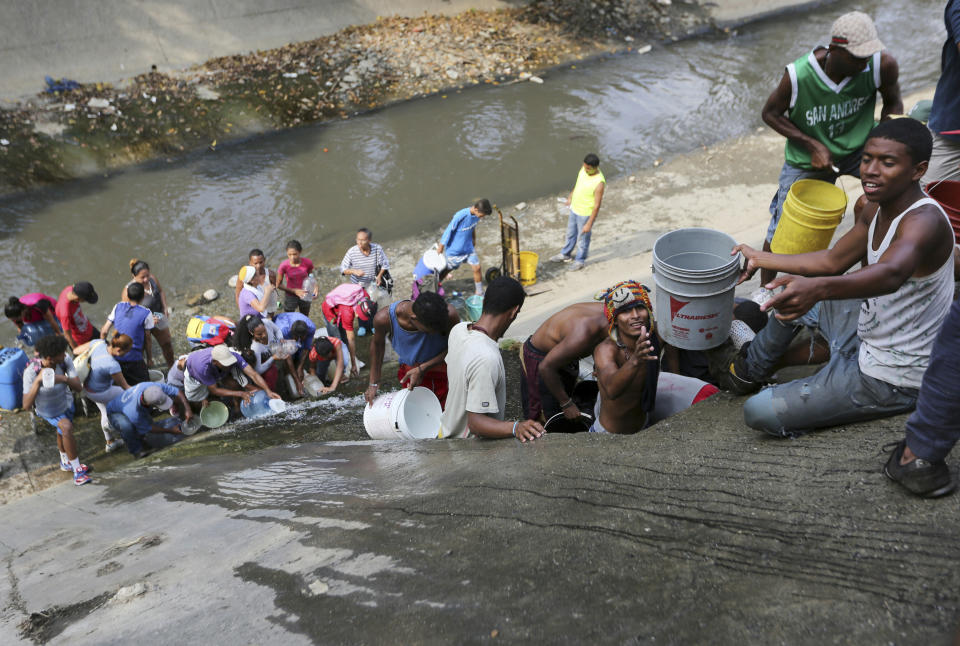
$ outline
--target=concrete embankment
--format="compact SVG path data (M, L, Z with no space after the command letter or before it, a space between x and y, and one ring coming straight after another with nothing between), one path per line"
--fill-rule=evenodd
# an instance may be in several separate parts
M224 643L668 643L903 644L948 643L956 628L960 594L957 499L918 501L896 488L880 473L882 443L902 436L902 417L830 430L793 440L776 440L742 427L738 400L722 394L634 437L551 436L527 445L509 441L303 443L248 453L178 460L98 475L96 485L58 487L4 506L0 545L4 567L0 582L0 642L15 643Z

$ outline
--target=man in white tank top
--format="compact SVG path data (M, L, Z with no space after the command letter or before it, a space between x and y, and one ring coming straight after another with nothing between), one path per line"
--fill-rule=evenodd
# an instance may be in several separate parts
M740 393L755 391L774 368L804 324L819 331L830 345L830 361L814 376L767 388L744 403L746 425L782 437L796 436L815 429L903 413L913 409L936 335L948 311L953 295L953 231L944 211L923 193L918 182L927 168L931 147L930 133L920 122L904 118L884 122L872 130L865 144L860 169L866 203L856 210L855 226L828 250L792 256L761 252L742 244L735 248L747 259L741 282L763 267L785 274L765 286L770 289L784 288L763 306L764 311L776 310L776 316L719 376L723 386ZM862 267L847 274L859 262Z

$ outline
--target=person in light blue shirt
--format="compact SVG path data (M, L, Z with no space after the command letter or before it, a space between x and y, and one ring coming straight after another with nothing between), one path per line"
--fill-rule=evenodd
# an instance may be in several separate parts
M122 368L116 358L130 351L132 347L132 338L125 334L116 334L109 343L99 338L76 348L76 363L88 362L89 374L85 380L83 393L86 397L95 402L101 413L101 426L106 443L105 448L106 452L112 452L123 445L123 441L110 424L105 405L129 387L122 373Z
M438 278L442 281L449 272L457 268L465 261L471 265L477 294L483 294L481 265L475 250L476 227L480 219L492 213L492 208L488 199L480 199L473 206L461 209L455 214L443 233L437 248L438 252L446 255L447 265Z
M107 404L108 417L112 426L121 433L129 451L135 458L145 457L151 450L172 444L180 440L182 436L179 424L167 425L155 424L152 418L151 408L162 410L170 410L173 405L172 397L179 398L186 412L186 419L190 419L192 414L184 396L177 388L161 382L143 382L124 391Z

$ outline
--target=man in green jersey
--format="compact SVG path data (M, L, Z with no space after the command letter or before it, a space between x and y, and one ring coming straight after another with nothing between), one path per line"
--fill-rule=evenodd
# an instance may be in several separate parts
M879 90L882 100L881 120L903 112L898 77L898 64L890 54L885 53L871 18L860 11L841 15L832 25L830 46L817 48L787 66L778 86L768 99L762 111L763 122L787 138L784 163L779 180L779 188L770 205L771 220L763 248L768 252L788 191L795 181L806 178L835 182L840 173L859 177L860 158L867 135L873 127L876 95ZM777 276L774 271L766 269L761 272L761 285L765 286ZM762 304L771 294L764 288L753 298Z

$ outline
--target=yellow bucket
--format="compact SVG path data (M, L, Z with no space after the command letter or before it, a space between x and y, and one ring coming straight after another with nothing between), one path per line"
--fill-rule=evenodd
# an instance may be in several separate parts
M531 285L536 283L536 274L539 257L537 253L528 251L521 251L519 254L519 263L520 281L523 286Z
M776 253L785 254L796 254L822 250L828 247L835 231L842 219L847 205L847 197L845 191L830 183L821 180L801 179L792 185L784 202L781 217L771 243L771 250Z

